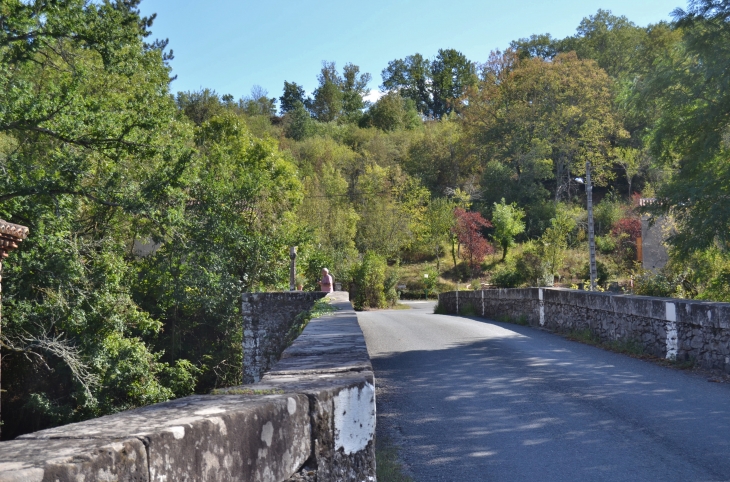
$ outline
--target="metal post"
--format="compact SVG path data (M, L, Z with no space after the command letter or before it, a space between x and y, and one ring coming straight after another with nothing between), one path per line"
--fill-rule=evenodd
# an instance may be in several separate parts
M297 246L291 246L290 249L290 291L296 291L296 264L297 250Z
M596 291L596 279L597 275L596 262L595 239L594 231L593 208L591 174L591 164L588 160L586 163L586 190L587 200L588 222L589 259L590 273L590 291Z

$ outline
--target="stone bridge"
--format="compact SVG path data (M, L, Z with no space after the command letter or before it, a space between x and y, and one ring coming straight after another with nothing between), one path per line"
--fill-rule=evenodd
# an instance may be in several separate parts
M288 348L282 342L301 312L309 309L324 293L290 293L245 294L243 303L247 378L254 383L215 392L209 395L196 395L91 420L24 435L14 440L0 443L0 482L179 481L375 481L374 439L375 425L375 398L373 373L362 333L346 293L333 293L331 302L338 310L309 322L299 337Z
M705 368L730 371L730 303L638 296L552 288L525 288L476 291L445 292L439 296L439 302L444 310L452 314L469 313L496 320L518 321L555 332L574 332L587 331L600 342L630 342L640 345L645 353L667 359L694 362Z

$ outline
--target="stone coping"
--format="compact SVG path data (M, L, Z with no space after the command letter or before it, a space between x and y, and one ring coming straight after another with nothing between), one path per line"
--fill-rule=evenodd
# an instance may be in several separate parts
M587 309L604 311L619 314L639 316L665 321L673 321L695 325L721 329L730 329L730 303L644 296L594 292L561 288L516 288L458 292L459 298L466 300L479 299L483 296L487 299L519 300L529 302L540 302L575 306ZM439 296L455 296L455 292L446 292ZM675 319L668 319L668 313L674 313Z
M287 481L308 462L314 465L319 481L374 480L374 440L375 418L374 378L364 339L351 305L342 294L330 295L338 311L312 320L280 361L259 383L216 391L216 395L196 395L24 435L15 440L0 443L0 482L83 481L173 481L184 480L249 481Z

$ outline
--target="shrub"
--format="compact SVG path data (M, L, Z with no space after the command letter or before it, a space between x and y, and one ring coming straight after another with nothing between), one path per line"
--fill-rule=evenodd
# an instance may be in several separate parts
M502 270L492 276L492 284L500 288L513 288L517 287L522 284L524 280L522 274L515 269L511 269L507 268L507 269Z
M384 281L384 293L386 304L389 306L394 306L398 302L399 298L399 294L397 290L397 286L399 279L399 274L397 266L396 267L390 268L386 270L386 275Z
M607 283L610 277L610 273L606 265L602 262L597 260L596 263L596 283L599 285L603 285ZM582 274L582 279L590 280L590 264L589 262L585 264Z
M607 236L597 236L595 239L596 248L603 254L611 254L616 250L617 246L616 240L610 236L606 235Z
M619 221L624 214L625 209L621 204L616 195L612 192L611 192L600 201L594 208L594 218L596 226L596 232L602 234L607 234L615 224L615 223Z
M353 302L355 309L360 310L364 308L384 308L387 304L385 293L386 269L387 265L385 260L386 259L374 252L368 251L364 256L361 262L353 269L353 282L355 286L355 295Z
M535 251L534 245L530 244L526 245L525 249L521 255L515 259L515 271L520 275L521 279L520 283L526 283L531 286L539 280L544 281L546 275L545 264L540 257Z
M668 276L661 272L655 273L647 271L636 278L634 285L634 294L647 296L666 297L673 297L681 289L676 279Z

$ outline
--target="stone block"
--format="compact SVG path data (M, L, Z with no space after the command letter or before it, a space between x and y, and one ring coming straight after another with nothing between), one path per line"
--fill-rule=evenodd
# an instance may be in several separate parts
M23 438L0 443L0 482L35 482L56 481L60 482L93 481L117 481L148 482L147 456L144 444L139 438L131 437L115 441L91 438L76 440L40 438L41 439Z
M374 480L375 474L374 452L375 430L375 398L373 373L369 370L365 372L298 376L280 376L268 374L255 386L264 389L274 389L286 387L307 395L310 400L310 414L312 418L313 457L317 470L317 482L363 481Z
M37 442L65 440L70 446L83 446L90 441L123 448L117 441L135 440L142 449L146 446L145 474L149 466L149 481L215 480L220 481L257 480L283 480L296 471L309 458L311 451L311 432L308 397L300 394L273 395L198 395L25 435L18 439ZM92 466L104 466L108 472L119 477L120 468L110 456ZM128 480L124 478L110 478L106 480ZM78 480L70 478L58 480Z

